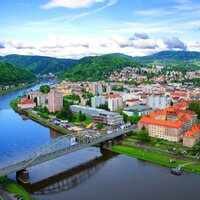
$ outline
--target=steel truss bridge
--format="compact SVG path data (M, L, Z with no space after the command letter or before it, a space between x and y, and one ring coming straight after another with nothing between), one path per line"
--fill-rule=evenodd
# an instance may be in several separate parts
M91 160L78 166L72 168L66 171L52 176L38 182L32 184L28 184L24 185L28 192L35 195L40 195L53 194L65 191L75 187L80 184L87 180L91 177L95 175L104 165L108 160L113 158L114 157L118 155L116 154L108 151L104 149L101 149L101 151L102 155Z
M111 131L113 132L109 134L106 132L102 133L97 136L91 138L87 137L85 137L79 134L67 135L59 137L55 139L51 140L47 143L41 146L37 149L35 151L22 161L6 167L0 169L0 176L3 176L11 174L22 170L27 168L32 167L51 160L65 155L82 149L100 143L114 139L125 134L129 131L134 130L134 128L132 127L127 129L121 130L117 130ZM71 140L71 139L76 138L76 142L72 145Z

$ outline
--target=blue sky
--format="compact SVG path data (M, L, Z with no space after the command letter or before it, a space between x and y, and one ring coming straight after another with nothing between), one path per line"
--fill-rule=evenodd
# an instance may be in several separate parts
M128 54L133 56L138 55L146 55L158 52L164 50L191 50L200 51L200 4L199 0L121 0L22 0L7 0L1 2L0 23L0 55L5 55L14 53L18 54L41 55L46 55L56 57L70 57L77 58L89 55L98 55L108 53L119 52Z

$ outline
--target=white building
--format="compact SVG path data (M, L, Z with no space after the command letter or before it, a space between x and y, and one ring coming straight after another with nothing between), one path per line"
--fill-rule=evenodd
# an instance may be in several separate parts
M115 97L117 98L108 98L108 107L110 110L111 111L117 111L117 110L122 108L123 106L123 99L119 97Z
M106 103L106 99L105 96L95 96L94 98L93 96L91 100L92 104L92 108L95 108L101 106L99 105L104 105Z
M147 98L147 105L151 107L153 111L154 110L160 110L165 109L165 108L170 106L171 104L171 99L170 97L166 97L162 95L152 95L148 97Z

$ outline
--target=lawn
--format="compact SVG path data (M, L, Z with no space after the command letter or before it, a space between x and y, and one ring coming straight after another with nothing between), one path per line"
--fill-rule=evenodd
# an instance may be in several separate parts
M92 118L91 117L87 117L86 115L86 120L84 121L80 121L79 119L79 115L73 114L74 118L74 123L85 123L87 125L92 123Z
M34 200L34 199L23 187L11 180L5 177L0 177L0 184L2 184L3 188L10 193L25 197L26 200Z
M151 152L147 152L143 150L135 148L136 147L131 147L115 145L112 148L113 151L119 153L127 155L133 157L148 161L161 165L169 167L175 167L181 164L189 163L190 162L186 160L176 159L176 163L171 163L169 162L170 158L175 158L172 156L162 155L158 153ZM183 168L184 171L193 172L200 174L200 163L193 163L195 164L188 165Z

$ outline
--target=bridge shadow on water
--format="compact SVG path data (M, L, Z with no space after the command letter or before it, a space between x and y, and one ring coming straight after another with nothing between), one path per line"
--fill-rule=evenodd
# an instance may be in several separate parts
M26 184L22 186L27 190L27 191L33 195L44 195L58 193L71 189L77 186L85 181L97 173L104 165L108 160L118 155L119 154L109 151L110 150L101 149L101 156L84 163L78 166L72 168L66 171L47 178L38 182L31 184Z

